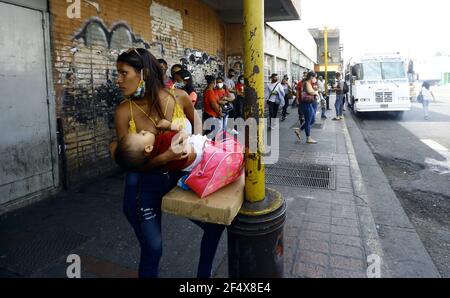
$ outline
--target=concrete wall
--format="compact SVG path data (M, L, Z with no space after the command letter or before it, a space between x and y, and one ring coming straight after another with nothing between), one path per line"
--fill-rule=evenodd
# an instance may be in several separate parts
M328 51L331 55L331 60L330 58L328 62L331 64L339 64L341 60L341 54L339 50L340 43L340 39L338 38L328 38ZM318 64L324 64L324 56L322 56L322 53L324 53L324 39L317 39L318 53L317 55L318 59Z
M276 73L280 76L287 74L291 80L299 80L306 69L314 69L314 61L307 57L303 52L270 26L266 25L265 28L265 60L267 64L265 67L265 80L268 81L271 73Z
M225 26L220 21L215 12L199 0L182 1L164 0L159 1L141 0L130 1L118 0L98 0L98 9L82 1L80 7L80 18L69 18L67 14L68 8L71 4L61 0L50 0L53 70L56 94L56 113L63 123L66 147L68 185L74 186L116 168L109 158L108 145L115 135L113 113L115 106L123 99L115 85L116 74L115 61L121 51L130 47L146 47L158 58L165 58L169 64L182 63L191 70L197 87L203 86L205 74L224 73L225 49Z

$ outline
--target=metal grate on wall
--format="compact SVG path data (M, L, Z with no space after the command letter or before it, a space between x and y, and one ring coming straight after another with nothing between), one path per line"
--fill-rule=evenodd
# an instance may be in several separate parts
M336 189L336 177L335 172L336 170L334 166L311 164L288 162L290 161L281 161L273 165L266 165L266 183L271 184L298 187L302 187L324 189L328 189L332 190Z

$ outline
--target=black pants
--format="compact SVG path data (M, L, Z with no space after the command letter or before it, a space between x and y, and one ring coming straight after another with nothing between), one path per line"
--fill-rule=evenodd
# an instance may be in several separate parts
M233 113L233 114L229 116L235 119L240 118L244 118L244 110L243 112L244 106L243 108L244 101L244 97L240 96L237 96L235 101L233 103L234 108Z
M277 117L279 106L280 105L274 102L270 102L270 101L268 102L269 108L269 126L271 126L271 119L273 118L277 118Z
M300 127L302 127L305 121L304 113L303 112L301 103L301 101L299 105L298 103L298 112Z
M285 98L285 104L282 109L282 118L286 118L287 114L287 109L289 105L289 99Z

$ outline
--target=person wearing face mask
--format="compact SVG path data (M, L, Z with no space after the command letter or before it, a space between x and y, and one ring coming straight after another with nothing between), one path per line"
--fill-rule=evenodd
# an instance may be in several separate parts
M271 82L266 85L265 89L265 93L266 101L269 107L269 129L273 129L276 127L272 123L272 119L277 118L278 111L279 107L284 107L285 103L284 99L285 95L283 88L278 80L278 74L272 74L270 78L271 78Z
M198 97L193 86L192 80L192 76L190 72L186 70L180 70L174 74L174 78L175 82L174 84L175 88L183 90L187 92L191 99L194 106L195 107L197 101L197 97Z
M167 75L168 66L167 62L163 59L158 59L158 61L162 70L163 74L164 87L168 89L172 89L174 86L173 82Z
M233 115L230 116L234 116L234 111L233 113L234 107L232 103L236 100L231 96L231 94L226 86L225 86L223 78L219 77L218 77L216 81L216 86L214 90L214 91L216 95L219 99L219 103L223 111L229 111L229 113ZM224 124L226 128L229 115L226 112ZM232 133L236 133L234 130Z
M230 97L234 100L236 97L236 91L234 77L235 77L235 73L234 69L229 69L228 74L228 76L223 82L225 86L229 92Z
M221 120L224 115L221 108L219 96L215 93L216 80L215 76L211 75L206 75L205 79L207 83L207 86L203 94L203 123L207 125L211 124L210 128L204 130L204 135L208 135L212 132L218 133L219 130L222 129L222 122ZM213 134L212 136L208 136L212 139L214 138ZM204 123L208 121L210 123Z

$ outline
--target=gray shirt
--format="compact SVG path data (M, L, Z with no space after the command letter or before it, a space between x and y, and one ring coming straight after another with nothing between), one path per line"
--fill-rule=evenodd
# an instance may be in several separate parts
M224 84L228 89L229 90L234 90L235 88L235 83L233 79L227 78L224 80Z

